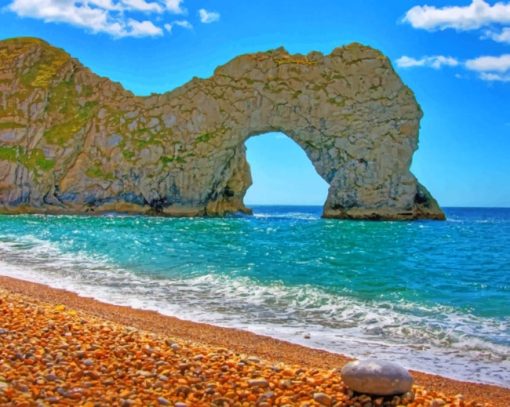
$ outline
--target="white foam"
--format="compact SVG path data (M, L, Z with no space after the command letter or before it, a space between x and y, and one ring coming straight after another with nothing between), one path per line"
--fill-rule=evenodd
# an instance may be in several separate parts
M428 371L463 380L477 381L507 386L510 382L509 339L510 325L509 320L497 321L458 313L447 307L427 307L407 302L362 302L346 294L340 295L307 285L287 286L280 284L264 285L249 277L231 277L209 274L186 279L161 279L135 273L112 264L107 258L80 253L73 254L60 249L58 244L46 242L34 236L25 236L14 241L0 241L0 274L68 290L106 302L156 311L194 321L206 322L222 326L239 328L316 348L326 349L356 357L376 356L397 361L411 368ZM304 333L312 334L310 339L304 339Z
M268 213L258 212L251 215L255 218L266 219L284 219L307 220L315 220L319 219L319 216L310 213L300 212L296 212L274 213Z

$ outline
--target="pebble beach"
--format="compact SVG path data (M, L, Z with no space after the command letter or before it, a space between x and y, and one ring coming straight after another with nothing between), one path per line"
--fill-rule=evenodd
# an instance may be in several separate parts
M0 277L0 406L80 405L89 406L256 406L399 406L488 406L501 407L510 405L510 389L495 386L463 382L412 371L415 382L412 393L390 397L372 397L353 393L342 383L339 370L349 359L340 355L296 345L247 332L184 321L152 312L106 304L65 291L6 277Z

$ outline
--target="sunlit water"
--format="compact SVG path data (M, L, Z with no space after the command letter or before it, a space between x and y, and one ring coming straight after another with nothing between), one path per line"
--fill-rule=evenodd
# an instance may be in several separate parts
M510 209L447 209L448 221L380 222L322 220L319 207L256 207L254 216L213 219L181 219L120 216L89 217L67 216L0 216L0 274L40 282L113 303L154 310L187 319L240 328L311 346L359 357L374 356L397 361L408 367L462 379L510 386Z

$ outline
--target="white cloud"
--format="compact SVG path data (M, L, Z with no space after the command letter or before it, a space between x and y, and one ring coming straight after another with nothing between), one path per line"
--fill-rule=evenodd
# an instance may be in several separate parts
M497 24L503 25L510 24L510 2L498 2L493 5L491 5L484 0L474 0L467 6L448 6L440 8L432 6L416 6L410 9L404 17L404 21L409 23L415 28L430 30L453 28L459 30L469 30L478 29L482 27Z
M105 33L118 38L123 37L153 37L163 35L163 29L150 20L150 16L159 15L166 12L180 14L186 12L182 7L183 0L12 0L6 8L21 17L29 17L52 23L66 23L96 33ZM144 17L140 20L140 12Z
M430 67L435 69L439 69L444 66L448 66L453 67L459 65L459 61L452 57L445 56L439 55L434 56L429 56L418 59L406 56L403 56L396 60L396 65L402 68L421 67Z
M484 56L466 61L465 65L466 69L480 73L479 74L479 78L485 81L494 82L510 82L510 54L504 54L500 56Z
M439 69L444 66L457 67L461 67L466 70L476 72L479 79L492 82L510 82L510 54L504 54L499 56L483 56L464 61L460 61L456 58L443 56L439 55L420 58L419 59L406 56L402 56L396 60L396 64L401 68L426 67ZM457 73L454 75L458 78L463 78L464 76Z
M504 54L500 56L484 56L469 60L465 64L466 68L473 71L482 72L505 73L510 72L510 54Z
M178 20L173 23L173 24L181 27L187 29L192 29L193 27L193 26L189 21L185 20Z
M115 3L111 0L89 0L89 4L91 4L107 10L121 10L122 6L117 3Z
M212 23L220 20L220 14L216 12L212 11L208 11L205 9L200 9L199 12L200 21L203 23Z
M129 30L129 36L137 37L152 36L159 36L163 34L162 28L155 26L151 21L145 20L147 21L138 21L133 19L129 19L127 23Z
M180 6L183 2L183 0L164 0L165 5L167 10L175 14L182 14L186 11Z
M482 72L479 77L483 80L485 81L496 82L510 82L510 74L504 74L488 73Z
M129 10L137 11L150 12L162 13L165 9L158 3L152 2L148 2L144 0L121 0L123 5Z
M171 24L167 23L165 24L164 25L164 29L170 33L172 32L172 28L173 28Z
M510 27L506 27L501 30L501 31L497 32L493 30L489 30L485 32L485 38L489 38L497 42L510 44Z

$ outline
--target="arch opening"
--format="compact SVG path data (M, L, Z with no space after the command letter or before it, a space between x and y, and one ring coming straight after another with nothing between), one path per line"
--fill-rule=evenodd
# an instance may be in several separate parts
M328 195L329 184L319 175L310 159L300 145L287 135L281 132L268 132L249 137L244 144L246 148L246 158L250 168L252 183L244 197L244 203L248 208L271 205L280 206L324 206Z

